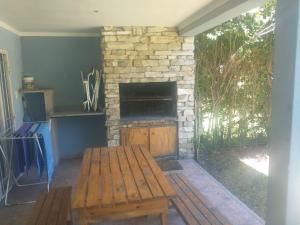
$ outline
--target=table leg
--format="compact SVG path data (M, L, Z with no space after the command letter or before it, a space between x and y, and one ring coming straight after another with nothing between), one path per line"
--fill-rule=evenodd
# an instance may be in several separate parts
M88 225L88 222L84 219L86 218L80 217L79 220L79 225Z
M84 210L80 210L78 214L79 218L78 217L79 225L88 225L88 221L85 215L85 211Z
M163 213L162 213L160 217L161 217L161 225L167 225L167 212Z
M167 221L168 211L169 203L168 199L164 199L166 200L163 200L162 204L163 210L161 214L160 213L161 224L163 225L167 225Z

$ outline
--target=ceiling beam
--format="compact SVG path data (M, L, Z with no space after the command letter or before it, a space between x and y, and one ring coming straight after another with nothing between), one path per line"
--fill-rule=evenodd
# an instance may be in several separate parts
M203 8L198 11L179 24L178 27L179 33L183 36L194 36L198 34L208 30L248 11L262 5L264 2L264 0L217 0L210 2L212 3Z

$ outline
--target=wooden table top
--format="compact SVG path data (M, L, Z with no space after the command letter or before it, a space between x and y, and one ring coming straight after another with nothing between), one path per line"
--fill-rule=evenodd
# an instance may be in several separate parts
M121 147L98 148L88 149L85 151L79 178L76 185L72 203L72 208L101 207L113 207L122 204L134 203L144 201L162 198L169 198L177 195L165 176L148 150L140 146L123 146Z

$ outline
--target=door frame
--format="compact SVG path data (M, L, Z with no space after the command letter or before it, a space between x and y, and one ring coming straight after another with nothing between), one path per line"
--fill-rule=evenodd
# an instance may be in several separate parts
M10 128L14 129L15 127L15 111L13 105L14 107L14 100L12 80L11 78L12 74L12 70L11 66L9 62L9 58L8 51L0 48L0 53L3 57L3 59L5 67L5 76L8 92L7 94L9 95L8 100L9 101L8 103L10 108L11 118L10 118L12 123ZM1 91L0 93L0 98L2 98ZM5 110L3 109L2 109L3 111Z

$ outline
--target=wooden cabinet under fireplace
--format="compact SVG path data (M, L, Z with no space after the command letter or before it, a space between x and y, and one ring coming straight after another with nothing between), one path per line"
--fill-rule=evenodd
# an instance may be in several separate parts
M154 157L172 156L176 156L177 144L177 126L160 126L158 127L145 127L125 128L121 128L120 137L121 145L136 145L134 144L144 145L150 152Z

